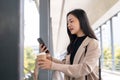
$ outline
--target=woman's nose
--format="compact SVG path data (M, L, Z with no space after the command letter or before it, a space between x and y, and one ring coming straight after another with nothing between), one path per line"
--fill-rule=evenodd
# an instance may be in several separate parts
M71 24L69 22L68 24L68 28L70 28Z

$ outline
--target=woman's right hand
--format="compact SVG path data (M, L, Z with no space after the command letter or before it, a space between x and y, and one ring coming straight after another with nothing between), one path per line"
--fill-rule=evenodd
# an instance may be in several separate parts
M46 54L47 59L51 60L52 62L52 56L51 56L49 51L45 45L44 44L40 44L40 52L45 52Z
M48 50L46 46L44 44L40 44L40 52L46 52Z

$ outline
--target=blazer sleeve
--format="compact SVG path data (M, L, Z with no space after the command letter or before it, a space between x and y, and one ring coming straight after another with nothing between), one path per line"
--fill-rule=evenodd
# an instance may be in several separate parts
M62 61L52 57L52 61L56 63L63 64L65 63L65 59L62 60Z
M70 65L71 64L60 64L52 62L51 70L57 70L62 72L69 76L76 78L78 78L82 76L84 76L92 72L96 66L100 56L100 50L98 45L98 41L94 39L90 41L87 48L86 57L85 55L84 59L82 63Z

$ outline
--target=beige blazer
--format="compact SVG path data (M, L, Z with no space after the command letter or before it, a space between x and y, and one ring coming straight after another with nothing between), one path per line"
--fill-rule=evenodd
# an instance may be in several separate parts
M65 79L63 80L85 80L85 76L87 75L87 80L97 80L99 79L98 72L98 62L100 55L100 51L98 43L98 41L89 37L86 37L84 41L83 41L81 45L78 49L74 58L73 65L70 65L70 55L67 55L65 60L61 62L55 59L53 59L52 66L51 65L51 70L55 70L63 72L65 75ZM85 49L87 45L87 49L86 54L85 56Z

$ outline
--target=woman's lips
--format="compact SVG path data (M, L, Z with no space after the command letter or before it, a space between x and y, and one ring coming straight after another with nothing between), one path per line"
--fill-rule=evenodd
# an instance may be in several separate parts
M70 31L74 30L72 29L74 28L70 28Z

